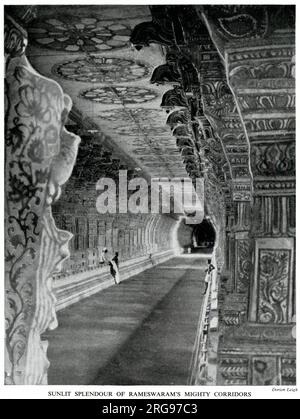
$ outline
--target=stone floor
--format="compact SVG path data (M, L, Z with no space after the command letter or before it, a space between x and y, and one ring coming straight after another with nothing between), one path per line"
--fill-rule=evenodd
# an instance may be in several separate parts
M58 313L59 328L43 336L49 340L48 358L51 364L49 370L49 384L137 385L186 385L189 373L189 369L202 299L202 292L204 288L204 271L207 257L199 255L185 255L168 261L119 284L94 295L67 308Z

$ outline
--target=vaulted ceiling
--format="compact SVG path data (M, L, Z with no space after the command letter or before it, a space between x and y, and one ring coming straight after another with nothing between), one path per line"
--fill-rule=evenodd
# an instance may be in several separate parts
M127 168L147 177L165 177L188 176L180 151L176 145L176 140L166 123L167 114L161 106L162 98L168 87L160 84L149 84L154 68L166 62L163 47L153 44L146 50L138 51L130 44L130 36L135 26L143 21L151 18L149 8L145 6L63 6L52 7L40 6L38 10L37 17L28 27L29 37L28 57L34 68L44 75L57 80L65 92L71 96L74 106L69 123L69 129L77 130L82 138L77 165L73 173L77 178L81 174L85 180L96 181L104 170L109 173L109 161L113 164L114 169Z

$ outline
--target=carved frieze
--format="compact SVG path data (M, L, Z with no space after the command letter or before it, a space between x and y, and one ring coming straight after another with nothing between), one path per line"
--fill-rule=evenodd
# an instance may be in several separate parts
M280 92L276 94L274 93L266 94L268 93L258 95L255 91L254 94L240 94L238 98L239 104L242 111L248 114L251 113L260 113L270 111L279 111L283 113L288 112L295 112L295 93L291 92L287 93L288 92L282 93Z
M251 167L254 176L271 176L275 177L284 176L295 176L295 142L282 142L276 141L276 143L256 143L251 145Z
M228 59L230 66L230 71L232 68L236 68L237 64L244 61L261 60L267 61L265 60L271 61L275 59L281 59L285 62L289 59L291 60L295 54L295 47L293 44L285 45L283 49L280 44L276 46L268 44L268 41L265 44L253 46L250 45L248 48L239 48L228 51ZM260 64L256 63L255 68ZM229 71L230 76L233 74Z
M255 196L289 196L294 196L295 194L296 181L294 177L286 177L288 178L281 177L275 180L265 177L266 178L256 179L254 181Z
M280 131L282 134L293 133L295 130L295 118L293 117L282 116L273 118L271 113L270 118L262 117L261 119L255 118L250 118L245 119L245 125L248 132L251 137L261 135L265 135L267 132L269 135L280 134Z
M295 342L292 336L292 330L293 326L289 325L280 325L272 324L268 325L253 323L243 323L238 327L227 328L221 339L221 348L228 348L228 350L236 347L240 344L243 348L248 347L248 352L251 352L252 348L251 345L257 346L257 351L261 350L259 345L266 345L266 347L273 347L276 352L276 346L287 345L287 347L291 347ZM247 299L243 304L247 305ZM231 296L227 298L230 301Z
M201 84L201 91L203 99L203 105L206 113L213 116L213 117L220 118L236 112L236 106L233 100L231 92L226 82L221 81L212 82L206 81Z
M296 359L294 358L282 358L281 361L281 384L284 385L296 385Z
M219 366L218 370L219 370L220 377L219 381L220 385L248 385L249 367L249 359L244 357L236 357L234 358L224 358L219 362Z
M235 263L236 267L235 280L235 287L237 293L247 293L249 289L250 283L250 276L252 264L251 261L251 244L249 239L240 239L236 241L236 259Z
M218 383L221 385L246 385L267 386L290 385L296 385L296 362L294 357L288 358L284 356L270 356L266 355L258 356L250 352L247 357L246 355L240 353L236 354L224 351L219 362L219 369L218 367L219 376Z
M249 173L249 169L248 164L245 166L236 166L232 167L232 176L234 179L245 178L249 179L250 174Z
M236 179L233 183L232 191L233 193L233 201L251 201L252 197L252 187L250 183L248 182L237 182Z
M294 309L292 297L293 293L294 269L294 240L291 238L269 238L264 239L255 239L255 264L254 279L251 291L250 320L266 324L286 324L291 322Z
M254 61L249 65L249 61L239 66L234 67L230 72L231 82L236 89L242 88L240 89L270 89L295 88L295 82L292 77L293 77L294 68L295 64L291 59L287 60L278 61L271 56L269 61L258 64Z

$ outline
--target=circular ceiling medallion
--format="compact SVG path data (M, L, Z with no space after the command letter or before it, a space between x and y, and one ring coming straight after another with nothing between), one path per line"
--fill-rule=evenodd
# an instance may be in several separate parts
M129 112L128 114L129 110L119 109L114 109L110 110L102 111L99 115L99 117L105 121L108 121L112 123L116 123L119 125L120 120L130 122L132 122L132 118L130 113Z
M40 46L60 51L73 52L78 52L82 51L89 52L107 51L117 48L122 48L128 44L131 33L131 28L125 24L108 22L102 21L93 17L88 18L69 15L67 16L61 16L57 19L53 18L35 21L28 30L29 34L31 40Z
M120 105L127 104L137 104L145 102L150 101L156 98L156 93L150 89L128 86L111 86L113 87L94 88L81 92L80 95L83 98L97 103L106 104Z
M55 65L52 70L55 74L63 78L81 82L100 83L118 83L131 81L145 77L149 74L149 69L143 64L130 60L119 58L114 58L90 56L89 58L78 59Z
M164 127L165 132L170 133L169 127L165 126L165 114L159 110L155 109L133 108L128 110L121 109L103 110L99 115L99 117L106 121L114 122L119 124L120 120L126 120L130 122L134 120L138 121L139 125L155 126Z

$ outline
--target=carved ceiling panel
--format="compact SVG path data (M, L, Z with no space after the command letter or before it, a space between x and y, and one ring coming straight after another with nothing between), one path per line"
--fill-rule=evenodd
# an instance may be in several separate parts
M98 140L103 135L111 139L112 145L118 152L123 151L134 167L139 166L148 175L187 176L183 159L176 145L176 140L165 123L167 115L158 107L167 88L160 86L151 86L150 82L153 66L160 65L165 61L164 53L157 45L152 45L145 51L138 53L130 47L129 36L136 25L150 17L150 10L148 6L117 6L74 6L71 12L66 6L51 7L41 6L38 16L30 25L30 43L32 47L33 64L39 71L47 76L55 76L66 92L70 94L76 107L84 117L88 116L97 126L90 131L98 131ZM39 53L40 48L51 50L51 59L46 51ZM79 152L79 159L84 159L84 150ZM85 150L89 155L92 150Z
M166 133L165 129L162 127L157 128L153 128L150 126L145 127L141 127L135 123L133 123L131 127L131 125L120 125L116 128L116 132L120 135L131 136L129 137L137 135L142 132L143 134L144 135L152 137L160 137L160 135L165 135Z
M120 83L134 81L148 76L150 72L150 68L141 63L126 59L110 57L88 56L89 57L63 62L52 67L52 72L60 77L70 80L81 82L94 83Z
M137 104L150 101L155 99L158 95L154 91L143 87L127 86L116 86L93 88L87 90L83 90L79 95L83 98L92 101L96 103L107 104L120 105L133 104Z
M173 146L175 150L177 150L174 139L172 138L169 129L164 124L164 114L156 109L150 109L136 108L132 109L118 109L107 111L103 111L98 115L106 126L114 127L114 132L128 141L134 141L134 143L140 143L142 138L147 139L147 143L159 147Z
M105 121L107 121L114 124L119 124L120 120L128 122L131 122L132 120L128 112L125 111L127 110L121 109L115 109L111 110L103 111L99 114L99 117Z
M108 121L113 124L120 125L120 122L128 124L135 122L141 127L145 127L149 130L152 129L152 135L158 134L159 135L166 134L170 134L169 129L164 125L165 120L165 116L163 112L157 109L132 108L128 109L116 109L99 112L99 117L105 121ZM157 132L156 130L160 130Z
M119 108L99 112L98 117L100 122L99 123L103 130L109 132L113 129L114 135L114 139L124 146L129 154L134 156L137 163L142 167L146 168L156 175L180 176L187 177L184 167L184 160L179 149L176 145L176 140L165 123L166 117L164 112L155 108L149 109L139 107L137 108Z
M87 17L79 17L71 15L60 15L56 18L44 19L40 20L36 20L28 30L31 41L41 47L47 48L58 51L73 52L81 52L79 51L94 53L92 52L106 51L127 46L131 32L131 28L127 24L110 21L105 22L93 16Z

